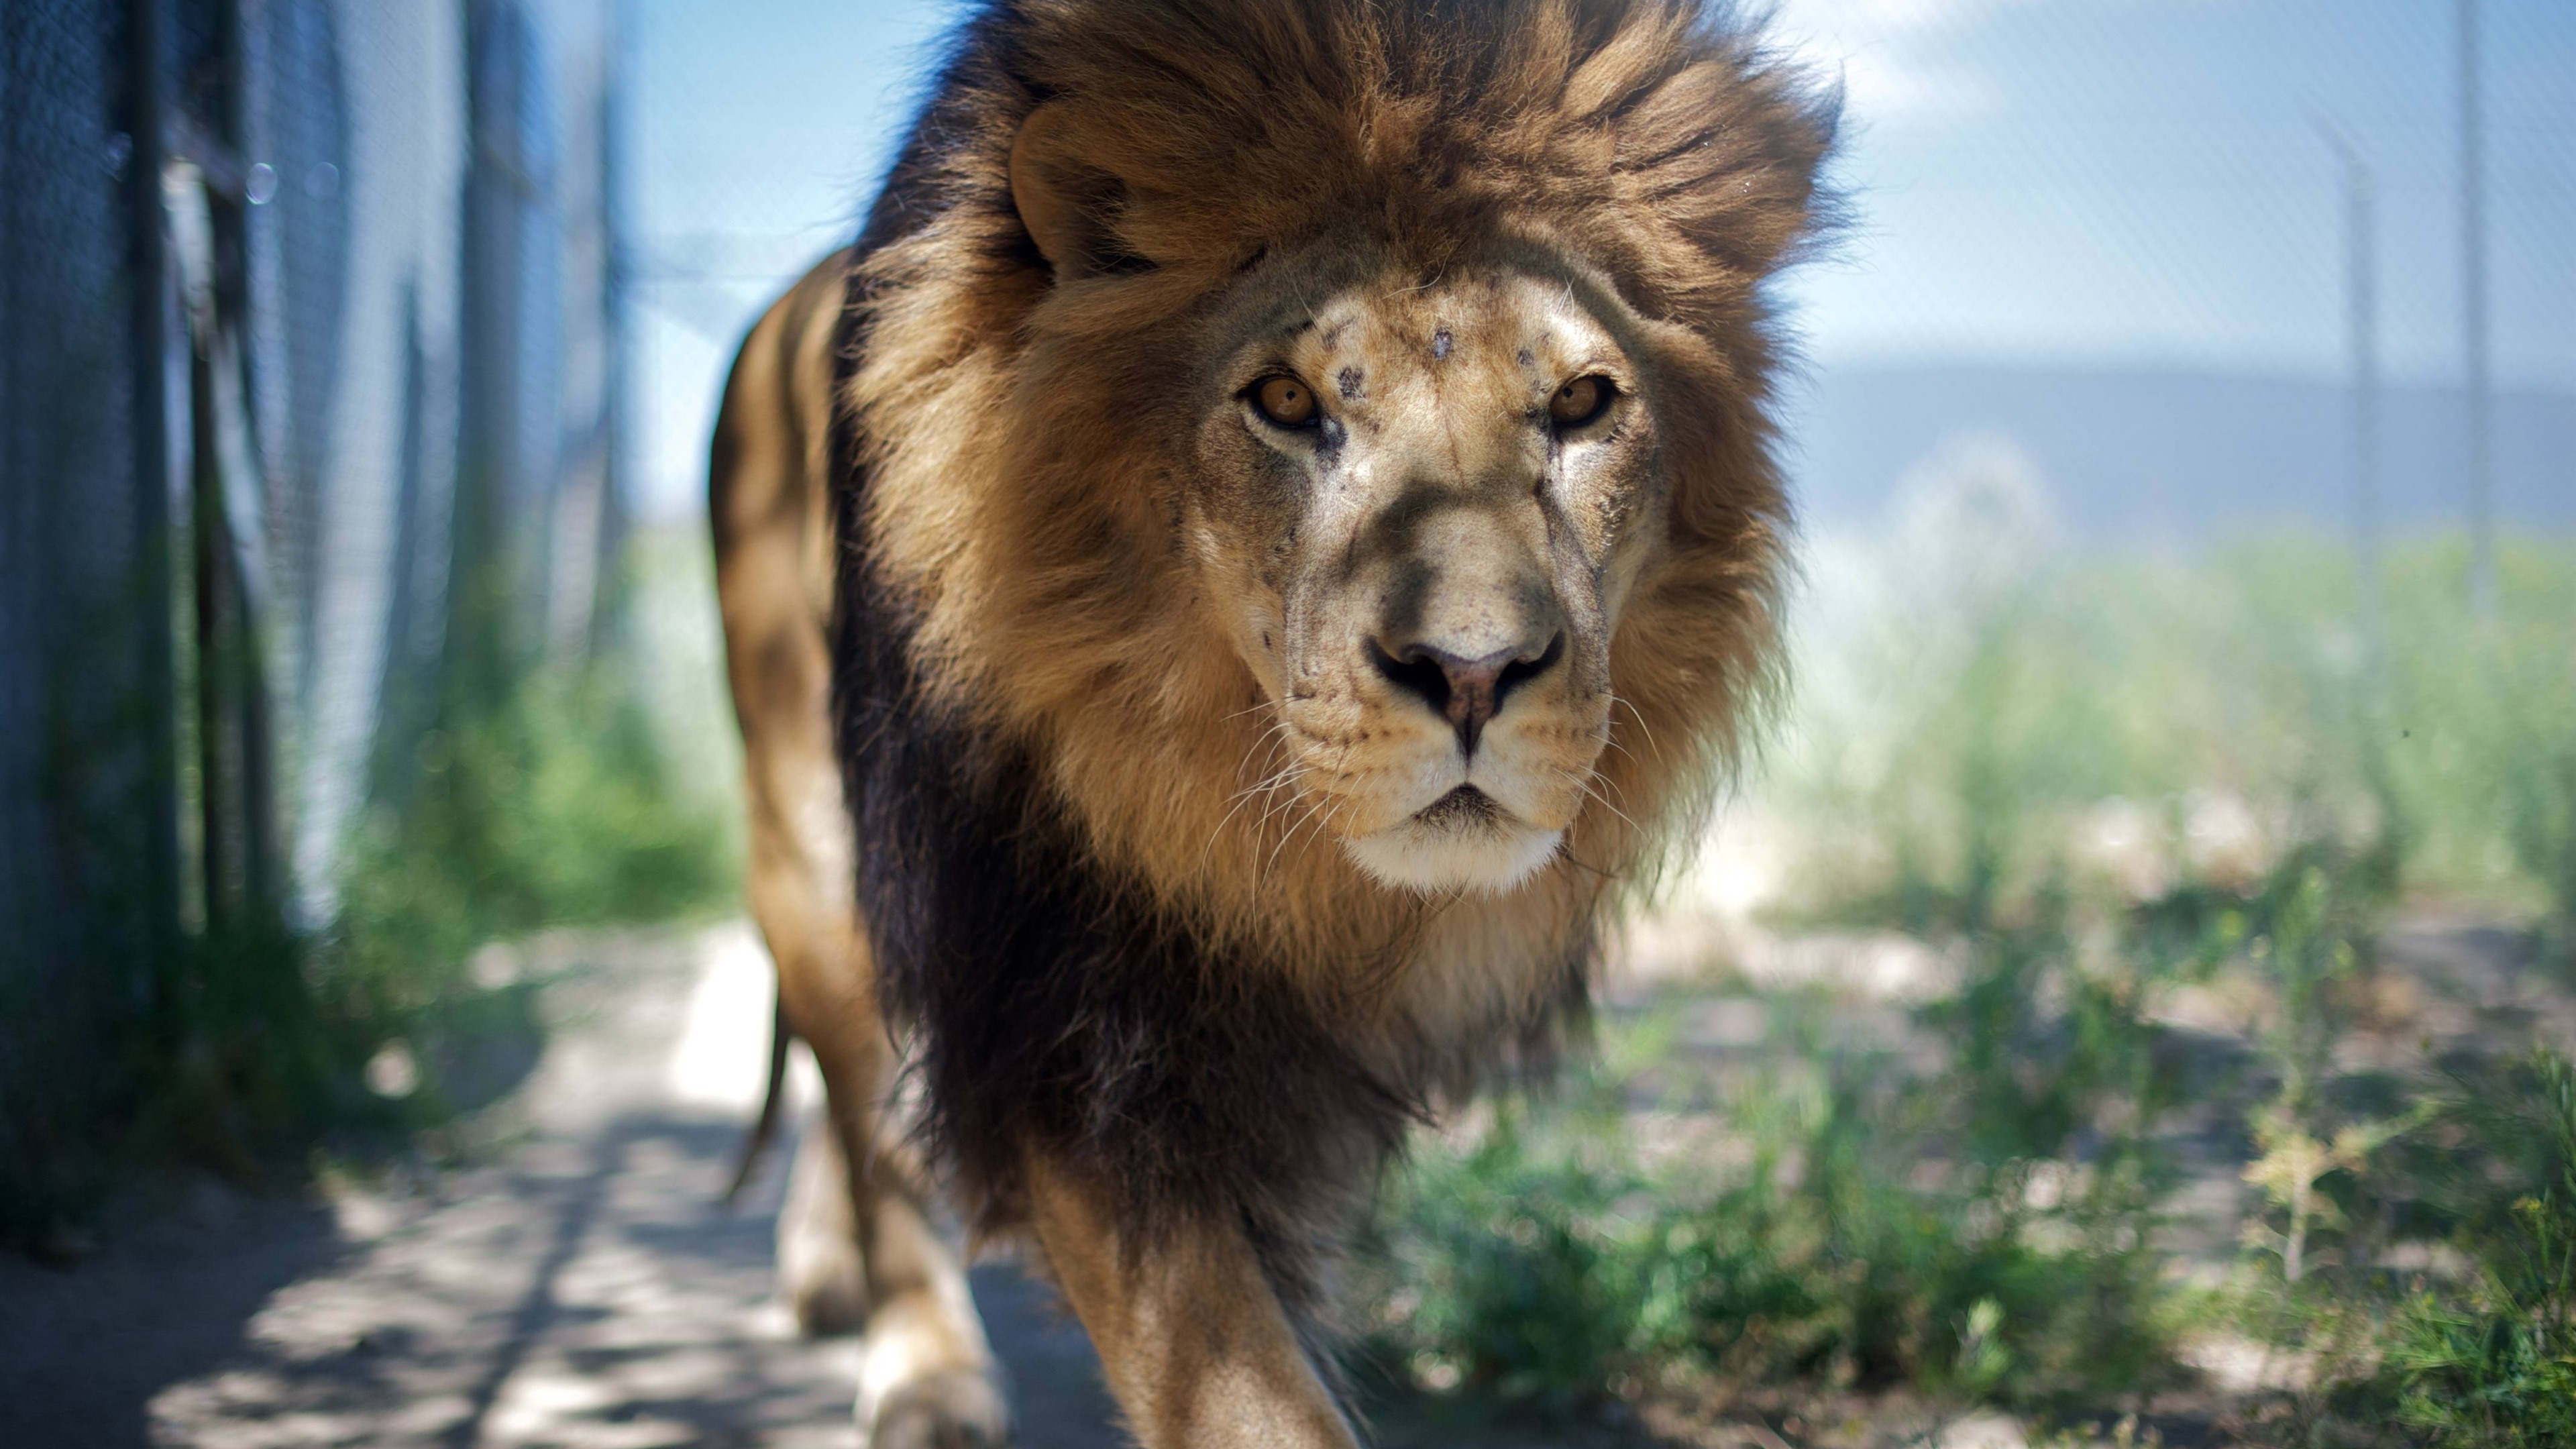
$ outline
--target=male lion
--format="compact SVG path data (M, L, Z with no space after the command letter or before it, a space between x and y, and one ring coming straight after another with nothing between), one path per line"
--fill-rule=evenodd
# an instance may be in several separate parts
M715 444L712 500L731 677L748 756L753 907L779 965L782 1026L812 1045L829 1092L829 1123L802 1154L781 1234L784 1289L809 1324L864 1319L859 1420L876 1445L998 1443L1006 1417L957 1257L928 1223L926 1183L944 1183L978 1232L1023 1240L1087 1327L1134 1432L1148 1446L1353 1444L1325 1351L1329 1264L1410 1122L1537 1052L1582 1004L1599 922L1697 822L1771 648L1785 511L1766 410L1777 353L1762 284L1815 229L1833 105L1800 89L1713 0L997 0L970 19L858 242L797 285L752 331L731 377Z

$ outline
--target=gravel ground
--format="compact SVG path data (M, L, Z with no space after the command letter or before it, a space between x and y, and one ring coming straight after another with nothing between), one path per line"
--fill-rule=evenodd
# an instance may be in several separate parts
M774 1163L756 1197L731 1212L715 1205L757 1090L766 1015L765 963L739 924L691 934L547 942L520 966L571 974L549 994L550 1042L528 1083L494 1115L483 1165L283 1200L254 1198L206 1183L184 1184L126 1206L105 1250L64 1271L0 1256L0 1443L15 1449L111 1449L147 1445L256 1449L343 1445L635 1449L671 1445L851 1446L856 1340L801 1341L772 1299L772 1233L785 1175ZM1107 1449L1120 1443L1087 1341L1009 1264L978 1267L974 1287L1011 1378L1025 1444L1034 1449Z

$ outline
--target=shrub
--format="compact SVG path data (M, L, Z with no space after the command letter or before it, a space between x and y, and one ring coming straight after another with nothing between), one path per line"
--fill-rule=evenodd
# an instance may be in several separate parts
M616 664L585 671L534 675L494 709L452 712L452 722L423 736L413 751L404 788L365 818L352 845L337 921L320 942L313 982L357 1061L398 1040L426 1070L420 1104L432 1114L456 1104L438 1066L472 1058L477 1042L534 1031L534 1003L525 984L474 982L466 969L478 946L552 927L667 920L712 908L730 898L739 869L731 816L680 801L636 694Z
M1754 1384L1817 1379L1873 1390L1902 1384L1947 1397L2037 1406L2101 1402L2161 1381L2169 1362L2168 1302L2149 1243L2155 1189L2143 1147L2128 1142L2078 1163L2065 1159L2103 1104L2098 1088L2055 1080L2035 1090L2061 1096L2060 1129L2037 1137L1990 1131L2007 1106L1993 1078L1999 1058L1970 1056L1929 1082L1872 1053L1812 1056L1793 1026L1761 1079L1724 1099L1716 1116L1747 1140L1748 1164L1716 1179L1687 1159L1642 1166L1618 1107L1640 1066L1671 1082L1684 1068L1669 1057L1579 1080L1562 1099L1509 1099L1471 1142L1431 1146L1402 1174L1381 1211L1376 1359L1422 1390L1559 1423L1606 1397L1647 1392L1680 1371Z
M1645 1303L1658 1266L1658 1222L1627 1217L1620 1204L1648 1187L1627 1161L1614 1121L1593 1120L1597 1136L1562 1121L1533 1120L1527 1104L1504 1104L1490 1129L1464 1152L1428 1154L1392 1195L1389 1265L1404 1287L1382 1315L1389 1332L1378 1347L1421 1384L1440 1391L1455 1390L1559 1424L1606 1395L1644 1349Z
M2540 1050L2473 1084L2445 1105L2444 1116L2464 1129L2444 1193L2459 1224L2453 1240L2475 1252L2476 1271L2470 1282L2449 1291L2423 1290L2411 1295L2398 1316L2386 1370L2396 1383L2400 1416L2438 1446L2576 1446L2576 1067L2554 1052Z

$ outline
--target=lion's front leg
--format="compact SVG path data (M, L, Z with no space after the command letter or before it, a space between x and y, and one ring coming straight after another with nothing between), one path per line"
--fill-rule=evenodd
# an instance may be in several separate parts
M988 1449L1009 1440L1009 1415L998 1384L998 1371L969 1291L961 1246L937 1226L924 1169L883 1101L893 1072L884 1033L872 1012L846 1010L824 1018L827 1028L808 1036L827 1086L828 1129L816 1135L818 1177L837 1176L836 1192L819 1183L796 1230L855 1248L862 1289L861 1366L855 1413L867 1449ZM782 1269L788 1268L788 1224L782 1220Z
M961 1253L934 1230L918 1200L888 1192L876 1201L868 1243L868 1276L874 1298L865 1331L857 1414L872 1449L985 1449L1009 1438L1009 1415L996 1381L997 1372L966 1285Z
M1347 1449L1357 1444L1352 1430L1305 1354L1238 1221L1176 1222L1146 1241L1122 1227L1111 1195L1073 1175L1039 1162L1029 1170L1033 1224L1061 1288L1095 1344L1112 1390L1145 1449Z

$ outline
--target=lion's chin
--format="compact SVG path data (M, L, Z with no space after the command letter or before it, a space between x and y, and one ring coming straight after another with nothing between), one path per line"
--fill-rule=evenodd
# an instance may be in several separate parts
M1466 890L1496 895L1518 887L1545 866L1558 850L1563 831L1536 828L1513 817L1472 786L1462 786L1429 807L1387 829L1342 841L1345 851L1356 865L1385 886L1425 893Z

